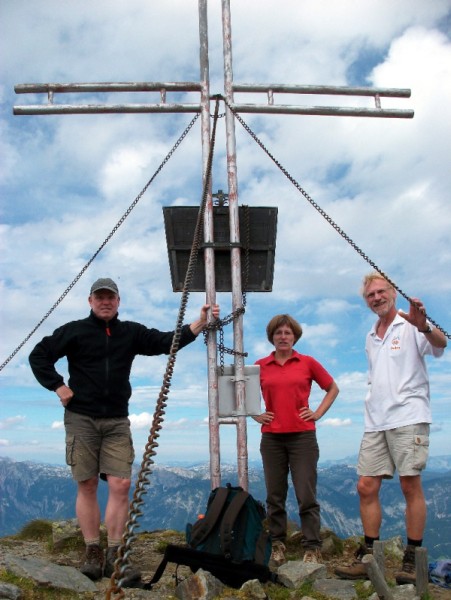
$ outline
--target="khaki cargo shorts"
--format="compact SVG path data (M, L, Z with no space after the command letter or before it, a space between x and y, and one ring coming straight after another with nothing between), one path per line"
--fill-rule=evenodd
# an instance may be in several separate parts
M426 423L421 423L378 432L365 432L360 446L357 473L362 476L381 476L385 478L392 478L396 469L400 476L412 476L419 475L426 465L429 451L429 434L430 426Z
M71 467L73 478L77 481L85 481L97 475L106 480L108 474L119 478L130 479L134 457L134 452L129 419L125 417L115 418L99 418L95 419L88 416L75 413L65 409L64 421L66 432L66 463Z

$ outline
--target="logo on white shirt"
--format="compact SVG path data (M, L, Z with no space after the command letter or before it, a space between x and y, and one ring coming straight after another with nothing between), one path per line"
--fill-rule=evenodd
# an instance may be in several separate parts
M394 336L391 341L391 348L389 348L393 351L396 351L401 349L400 343L400 339L398 335L394 335Z

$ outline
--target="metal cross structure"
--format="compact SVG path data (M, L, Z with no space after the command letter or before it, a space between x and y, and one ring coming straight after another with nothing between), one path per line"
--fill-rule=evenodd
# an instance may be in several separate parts
M385 109L381 106L381 97L409 98L410 89L270 84L238 84L233 82L232 57L232 41L230 0L221 0L223 42L225 117L228 184L228 193L219 192L223 201L226 196L229 208L232 311L242 308L242 280L237 175L235 126L234 113L251 113L392 118L413 118L413 110ZM205 185L207 161L210 149L210 96L207 8L207 0L198 0L200 49L200 82L73 83L19 84L14 87L17 94L47 94L47 103L36 105L15 105L13 111L15 115L145 113L201 113L202 174ZM237 433L237 464L239 485L248 490L247 416L220 417L218 409L217 341L215 333L209 332L207 342L210 469L211 489L221 486L220 451L220 425L235 425ZM159 92L159 102L134 104L54 104L55 96L67 93L92 94L102 92ZM375 108L287 105L275 103L274 94L369 97L374 98ZM206 303L214 303L216 298L215 277L215 255L213 233L213 197L210 183L207 192L207 201L204 219L204 254ZM246 400L243 352L243 315L233 321L233 333L235 402L237 413L244 413ZM264 93L268 97L265 104L246 104L235 102L235 96L241 93ZM200 100L195 103L168 102L167 94L197 92Z

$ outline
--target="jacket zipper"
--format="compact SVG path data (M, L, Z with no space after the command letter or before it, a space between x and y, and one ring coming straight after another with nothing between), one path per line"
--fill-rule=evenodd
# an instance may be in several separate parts
M106 347L105 368L106 382L105 397L107 397L109 393L109 339L111 336L111 331L107 322L106 325L105 329L106 337Z

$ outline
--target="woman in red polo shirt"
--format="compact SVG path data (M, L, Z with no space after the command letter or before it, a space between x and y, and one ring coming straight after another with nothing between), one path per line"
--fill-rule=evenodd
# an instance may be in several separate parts
M319 456L315 422L325 414L335 400L339 390L333 378L318 361L309 356L298 353L293 347L302 335L302 326L289 315L276 315L269 322L266 329L268 339L275 349L269 356L255 361L260 367L260 383L266 411L254 419L261 424L262 437L260 446L266 483L268 524L273 543L272 562L277 565L285 562L285 543L287 532L287 515L285 507L288 489L288 473L290 472L299 509L303 539L305 562L321 562L320 507L316 499L317 467ZM313 381L326 392L316 411L309 408L309 398Z

